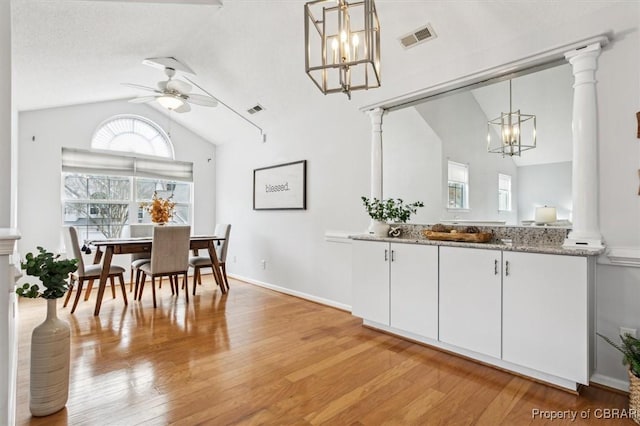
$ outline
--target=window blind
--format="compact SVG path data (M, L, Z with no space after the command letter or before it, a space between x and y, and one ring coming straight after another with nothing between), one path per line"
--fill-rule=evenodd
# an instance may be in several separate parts
M143 177L186 182L193 182L193 163L156 158L128 156L104 152L62 147L62 172L92 174Z

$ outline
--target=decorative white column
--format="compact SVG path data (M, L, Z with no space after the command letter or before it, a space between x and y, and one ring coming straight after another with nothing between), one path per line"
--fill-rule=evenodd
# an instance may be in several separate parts
M0 315L3 319L0 323L0 424L6 424L10 425L15 423L16 385L17 362L16 315L17 308L15 290L15 283L17 274L16 267L9 259L14 253L16 240L20 238L18 231L14 229L0 228Z
M367 112L371 118L372 128L371 153L371 180L370 198L382 199L383 189L382 181L383 175L382 150L382 117L385 111L381 108L376 108Z
M572 229L563 247L572 248L600 249L603 247L601 234L599 229L598 178L597 109L595 70L597 70L597 59L601 51L600 42L565 53L565 58L571 63L575 79L574 86L572 129L573 139L572 186L572 200L573 204L572 217Z

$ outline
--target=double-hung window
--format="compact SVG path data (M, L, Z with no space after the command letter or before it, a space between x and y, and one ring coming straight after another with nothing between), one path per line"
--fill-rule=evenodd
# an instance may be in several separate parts
M498 174L498 211L511 211L511 200L512 196L511 189L511 176L504 174Z
M469 191L469 168L467 164L460 163L452 161L448 161L448 203L447 205L449 209L468 209L469 207L468 199Z

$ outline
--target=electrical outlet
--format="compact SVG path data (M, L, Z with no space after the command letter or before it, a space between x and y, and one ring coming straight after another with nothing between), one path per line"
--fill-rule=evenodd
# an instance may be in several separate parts
M619 332L621 336L624 336L628 334L635 338L637 337L637 329L634 328L620 327Z
M261 260L261 265L263 270L266 270L266 260L262 259L264 260Z

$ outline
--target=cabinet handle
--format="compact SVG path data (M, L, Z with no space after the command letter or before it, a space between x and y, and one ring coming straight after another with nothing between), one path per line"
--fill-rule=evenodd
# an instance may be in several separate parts
M497 275L498 273L498 260L494 260L494 275Z
M508 276L509 276L509 268L510 264L509 261L506 261L505 264L505 275Z
M395 250L391 250L391 261L394 262L395 260Z
M385 249L384 254L384 258L385 262L388 261L388 251L389 250Z

